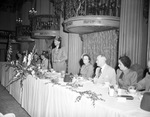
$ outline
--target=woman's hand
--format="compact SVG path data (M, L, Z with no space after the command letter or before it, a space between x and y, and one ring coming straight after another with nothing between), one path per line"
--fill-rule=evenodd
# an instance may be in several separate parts
M138 88L138 84L134 84L134 85L128 87L128 90L132 89L137 90Z

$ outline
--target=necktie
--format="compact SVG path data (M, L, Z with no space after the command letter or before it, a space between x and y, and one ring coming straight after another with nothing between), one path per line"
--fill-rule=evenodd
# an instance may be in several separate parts
M100 76L102 72L101 73L101 68L99 68L98 77L100 77Z
M124 74L123 71L119 77L121 79L122 79Z

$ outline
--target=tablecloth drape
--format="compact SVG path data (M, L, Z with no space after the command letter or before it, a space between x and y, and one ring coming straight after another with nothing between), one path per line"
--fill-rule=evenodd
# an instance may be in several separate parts
M16 73L14 68L12 67L7 66L8 62L0 62L0 75L1 79L0 80L1 80L1 84L5 87L6 87L6 88L13 97L20 103L21 103L21 95L20 97L21 91L20 84L20 80L19 80L16 82L15 82L8 86L9 81L14 77L15 73Z
M125 102L118 102L116 97L110 97L108 94L108 88L102 86L98 84L94 84L88 81L84 83L83 87L82 87L75 89L70 89L70 87L65 85L65 83L62 83L62 85L57 85L50 82L50 80L46 79L42 79L36 78L31 75L27 75L25 80L23 81L23 85L21 88L19 80L10 85L9 89L8 89L10 93L32 117L150 117L150 112L145 111L141 109L140 108L140 100L136 97L132 100L128 100ZM93 106L91 98L87 98L88 95L83 96L79 102L76 102L76 99L80 94L75 91L88 91L86 90L90 90L98 94L102 94L101 98L105 100L106 101L103 101L99 100L95 101L95 106ZM13 77L14 72L13 68L9 68L9 70L7 70L3 65L2 70L3 68L2 73L0 70L0 75L2 75L1 82L2 86L6 86L7 82Z

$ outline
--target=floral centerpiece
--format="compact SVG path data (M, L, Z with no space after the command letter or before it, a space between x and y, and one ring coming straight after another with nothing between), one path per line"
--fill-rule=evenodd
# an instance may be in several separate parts
M58 77L60 77L60 74L55 72L54 70L50 70L50 71L46 69L42 69L41 66L41 64L32 64L32 62L33 60L34 62L33 57L36 53L35 50L35 45L33 49L28 55L28 51L25 52L22 62L16 61L11 61L11 62L7 64L9 70L10 67L13 67L15 72L16 72L14 76L9 82L6 87L7 87L14 82L18 81L19 79L20 81L21 87L22 87L24 79L26 79L26 76L30 74L31 75L36 78L43 79L49 79L52 81L50 82L57 81L58 83Z
M7 64L9 70L10 67L13 67L15 72L16 72L14 76L9 82L7 85L8 86L14 82L18 81L20 78L21 87L23 84L23 80L26 79L26 75L29 74L34 76L36 71L37 73L39 68L40 69L41 68L37 66L33 66L31 63L33 59L33 57L35 53L35 45L33 49L28 55L28 51L26 51L25 56L24 54L23 60L22 62L16 61L18 60L14 61L11 61L11 62Z
M7 85L8 86L14 82L19 80L20 78L21 82L21 87L22 85L22 83L24 79L25 79L27 74L31 74L32 76L33 72L33 71L35 67L36 66L32 66L31 63L33 57L33 53L29 53L31 54L26 54L23 59L23 62L21 63L16 60L17 61L12 61L8 64L7 65L9 70L9 67L13 67L15 72L16 72L14 76L9 82Z

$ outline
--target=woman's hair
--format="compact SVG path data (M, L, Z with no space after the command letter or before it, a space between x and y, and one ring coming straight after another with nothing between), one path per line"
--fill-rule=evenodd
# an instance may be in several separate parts
M48 59L49 58L48 51L43 51L41 55L42 55L46 58Z
M21 55L22 58L22 54L18 51L17 50L16 57L17 61L20 57L19 55Z
M57 37L53 40L55 41L56 40L60 42L59 47L58 46L59 50L61 48L61 44L62 38L61 37ZM56 46L55 45L55 47L56 47Z
M39 56L37 52L35 53L34 54L34 58L36 55L38 59L39 57Z
M130 68L131 64L131 61L129 57L125 55L119 58L119 59L123 64L125 67Z
M82 54L82 58L83 60L84 56L87 56L89 60L90 63L91 59L89 55L88 54L84 54L83 56Z

